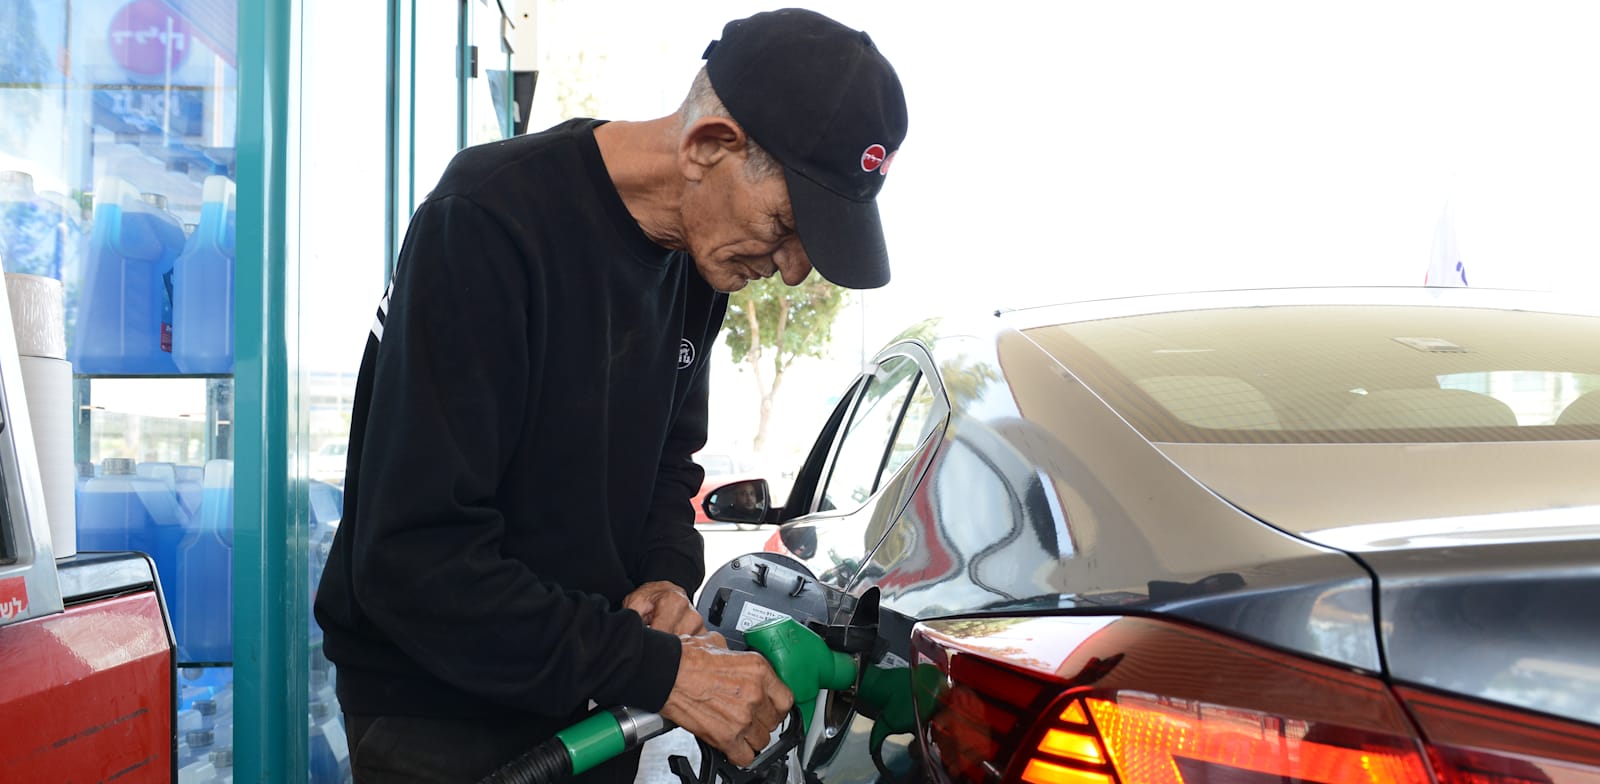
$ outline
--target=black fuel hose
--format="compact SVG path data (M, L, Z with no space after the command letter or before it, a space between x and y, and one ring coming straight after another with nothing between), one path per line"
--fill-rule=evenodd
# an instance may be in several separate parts
M481 780L478 784L558 784L570 778L573 772L571 757L566 745L560 738L553 737L506 764Z

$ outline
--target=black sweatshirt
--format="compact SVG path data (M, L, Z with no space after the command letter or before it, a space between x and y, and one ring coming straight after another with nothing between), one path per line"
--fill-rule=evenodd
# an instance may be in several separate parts
M630 215L608 176L593 136L597 121L579 119L538 134L470 148L459 153L414 216L359 371L348 454L345 512L314 602L343 709L350 714L474 717L532 713L552 717L551 731L593 701L660 710L675 680L681 648L676 636L648 629L620 601L645 581L670 580L692 594L703 577L703 545L689 504L704 475L690 458L705 442L709 351L721 325L727 299L703 282L689 256L653 245Z

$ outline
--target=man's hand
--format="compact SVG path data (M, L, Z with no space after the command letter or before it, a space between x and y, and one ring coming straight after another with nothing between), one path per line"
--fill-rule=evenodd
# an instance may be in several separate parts
M778 678L764 657L758 653L728 651L720 634L711 633L699 636L680 636L683 646L677 678L661 715L722 751L734 765L747 766L767 744L772 732L788 714L793 704L793 694Z
M668 581L653 581L640 586L623 599L623 607L637 612L649 628L677 635L699 635L706 631L703 620L691 604L687 595L681 587Z

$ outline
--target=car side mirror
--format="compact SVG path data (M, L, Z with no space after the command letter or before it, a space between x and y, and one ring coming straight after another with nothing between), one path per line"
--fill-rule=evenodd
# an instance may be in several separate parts
M724 522L758 524L769 522L768 518L771 505L770 489L766 479L752 479L735 482L718 487L705 496L702 506L708 518L715 521Z

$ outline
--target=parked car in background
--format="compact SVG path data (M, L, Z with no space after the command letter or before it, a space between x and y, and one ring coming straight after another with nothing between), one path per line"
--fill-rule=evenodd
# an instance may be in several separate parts
M1028 784L1188 782L1600 782L1600 316L1539 295L1464 289L1342 289L1236 292L1123 299L1010 312L972 323L926 322L884 350L850 387L797 474L769 548L788 554L833 596L828 605L873 613L881 642L873 671L915 693L914 710L887 711L862 688L828 693L806 745L807 772L831 784L882 780Z
M708 517L704 508L704 500L708 492L717 487L744 479L759 477L757 458L752 454L712 448L700 451L693 456L693 460L705 470L705 477L697 494L692 500L696 524L710 524L715 522Z
M310 458L310 478L337 486L343 487L347 461L347 442L340 441L323 444Z

